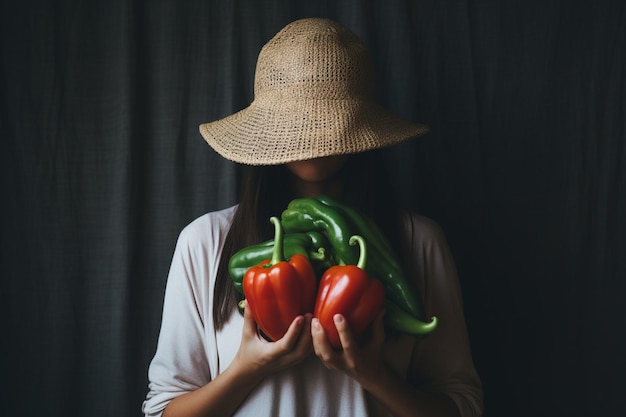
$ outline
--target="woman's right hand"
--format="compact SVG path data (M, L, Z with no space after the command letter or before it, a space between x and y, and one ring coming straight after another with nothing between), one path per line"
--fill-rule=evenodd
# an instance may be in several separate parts
M197 417L209 415L231 416L255 386L266 376L299 363L313 352L311 332L311 315L301 316L294 319L283 338L274 342L269 342L262 338L257 329L257 325L246 305L244 316L244 322L240 347L233 361L224 371L203 387L185 394L173 399L164 411L164 417L173 416L180 416Z
M311 332L311 314L296 317L290 325L285 335L280 339L274 342L267 341L260 335L255 321L246 303L244 310L244 322L240 347L234 359L233 364L247 370L261 378L273 373L293 366L300 362L313 353L313 348Z

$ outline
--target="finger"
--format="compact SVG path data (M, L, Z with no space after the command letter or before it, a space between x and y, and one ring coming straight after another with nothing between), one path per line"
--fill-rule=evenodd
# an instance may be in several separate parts
M291 323L287 331L283 337L276 342L276 347L282 352L286 353L292 350L296 344L300 335L302 331L303 325L305 320L303 316L297 316Z
M314 352L320 359L325 366L330 369L334 369L335 368L334 364L335 352L326 335L318 319L313 317L311 325L311 330Z
M311 334L315 352L317 353L324 349L324 345L329 344L324 331L319 321L317 318L313 318L311 324Z
M311 314L307 313L305 316L305 320L303 326L302 333L298 342L299 345L307 346L307 349L312 349L312 337L311 326L313 318Z
M311 329L312 316L309 312L304 316L304 321L300 335L296 345L294 349L294 353L299 357L305 357L311 354L313 350L312 336Z
M244 306L244 319L243 332L244 336L251 337L255 337L258 333L257 328L257 324L254 319L248 304L247 300L243 300L245 301Z
M357 346L355 339L351 330L344 316L340 314L335 314L333 317L334 323L339 335L340 342L344 351L350 351Z

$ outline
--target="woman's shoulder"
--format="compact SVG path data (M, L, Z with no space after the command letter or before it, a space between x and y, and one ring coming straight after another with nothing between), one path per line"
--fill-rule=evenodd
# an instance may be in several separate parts
M193 242L211 240L224 236L229 230L236 207L235 205L227 208L215 211L209 212L195 219L182 229L179 238L179 242Z
M405 211L403 217L403 222L405 230L409 233L413 240L418 240L424 242L445 242L446 240L443 230L439 223L431 218L415 212L409 211Z

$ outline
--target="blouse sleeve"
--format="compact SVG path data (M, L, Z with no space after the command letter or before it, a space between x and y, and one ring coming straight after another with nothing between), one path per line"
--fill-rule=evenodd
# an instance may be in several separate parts
M481 382L473 363L464 315L461 289L455 264L443 232L436 222L422 216L412 214L407 217L407 229L410 233L409 257L410 261L409 271L416 280L424 303L424 310L427 317L437 316L439 321L438 328L415 344L410 375L410 381L426 391L440 393L448 396L456 403L462 417L476 417L482 415L483 407L483 394Z
M141 409L146 416L160 416L171 400L187 392L193 391L205 385L211 380L208 361L203 342L204 322L202 305L204 296L197 283L197 274L202 274L199 267L198 257L202 257L206 253L193 236L193 232L188 227L179 236L168 276L164 299L163 314L157 349L148 371L149 383L149 391Z

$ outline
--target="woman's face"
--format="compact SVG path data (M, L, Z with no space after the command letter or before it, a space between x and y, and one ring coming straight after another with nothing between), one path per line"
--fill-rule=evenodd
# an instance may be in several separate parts
M292 191L294 195L301 197L314 197L323 194L339 197L342 187L342 183L341 176L336 174L338 174L348 158L348 155L339 155L308 160L292 162L286 164L287 169L293 174L291 181Z
M286 164L288 170L292 173L299 179L304 182L317 183L324 182L331 179L341 168L344 164L348 156L346 155L339 155L335 156L324 157L308 160L291 162Z

